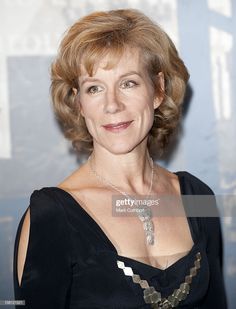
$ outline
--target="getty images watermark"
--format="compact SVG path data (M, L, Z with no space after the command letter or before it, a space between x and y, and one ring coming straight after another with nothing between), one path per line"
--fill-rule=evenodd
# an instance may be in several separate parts
M158 206L160 202L160 198L154 199L147 198L141 197L143 198L137 198L137 195L135 198L132 196L125 198L119 195L120 196L113 197L113 206L113 211L118 215L122 213L123 214L132 214L137 213L135 214L140 214L145 211L146 208L149 207L154 206Z
M0 300L0 305L20 305L25 306L25 300Z
M112 216L134 216L146 212L149 207L153 217L168 216L174 216L179 217L183 216L192 217L236 217L236 195L168 195L161 194L157 195L142 196L138 195L133 196L115 195L112 196Z

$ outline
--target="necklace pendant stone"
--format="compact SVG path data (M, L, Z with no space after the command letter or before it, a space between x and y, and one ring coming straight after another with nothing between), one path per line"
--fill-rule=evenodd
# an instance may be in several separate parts
M146 238L148 246L149 245L154 245L154 235L152 234L148 234L150 233L146 234Z
M146 231L153 232L154 230L154 225L152 221L150 220L146 221L143 223L144 230Z

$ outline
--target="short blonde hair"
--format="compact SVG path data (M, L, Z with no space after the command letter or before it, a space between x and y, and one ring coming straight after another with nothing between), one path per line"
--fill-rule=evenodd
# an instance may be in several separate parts
M80 75L80 65L83 63L89 75L92 76L95 64L107 54L111 55L107 70L115 65L127 47L136 48L140 50L148 73L153 83L153 86L157 94L162 93L164 98L162 103L155 111L153 125L149 133L148 142L149 149L154 141L158 142L160 152L162 152L168 143L169 138L179 123L181 112L181 106L184 96L187 82L189 78L189 74L174 45L170 38L159 26L138 10L132 9L125 9L123 10L114 10L102 12L95 12L84 17L78 21L68 30L60 44L59 51L57 56L51 67L51 94L54 109L58 119L62 126L65 137L72 141L73 146L78 150L85 148L91 151L93 148L92 137L88 131L83 116L82 118L73 88L78 89L78 78ZM157 78L158 72L163 72L165 84L164 92L162 91L160 83Z

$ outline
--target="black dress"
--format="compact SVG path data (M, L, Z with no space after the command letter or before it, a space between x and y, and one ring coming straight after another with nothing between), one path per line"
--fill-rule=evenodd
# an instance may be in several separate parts
M26 211L21 218L16 235L14 251L14 288L16 300L25 300L25 309L78 309L82 308L99 309L151 308L151 304L145 304L142 287L138 284L134 283L131 277L124 274L123 270L117 266L117 260L124 262L126 267L131 267L133 272L145 280L165 297L169 295L183 283L191 268L194 264L196 253L201 252L201 266L192 280L189 293L185 299L180 301L177 308L223 309L227 308L224 284L222 273L222 245L220 221L218 217L187 217L194 245L188 253L166 269L162 270L136 260L118 255L114 246L100 227L69 193L57 187L47 187L34 191L30 200L30 215L31 221L29 241L24 269L21 284L19 288L17 273L17 256L20 233ZM177 172L182 195L196 194L205 195L213 195L212 190L196 177L186 172ZM23 306L16 306L17 309Z

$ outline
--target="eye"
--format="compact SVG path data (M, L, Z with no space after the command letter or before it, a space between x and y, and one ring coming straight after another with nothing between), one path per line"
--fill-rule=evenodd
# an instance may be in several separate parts
M138 85L135 81L131 80L128 80L121 83L121 88L123 89L130 88L134 87Z
M95 86L92 86L87 89L87 93L91 94L95 94L101 92L102 91L102 87L94 85Z

